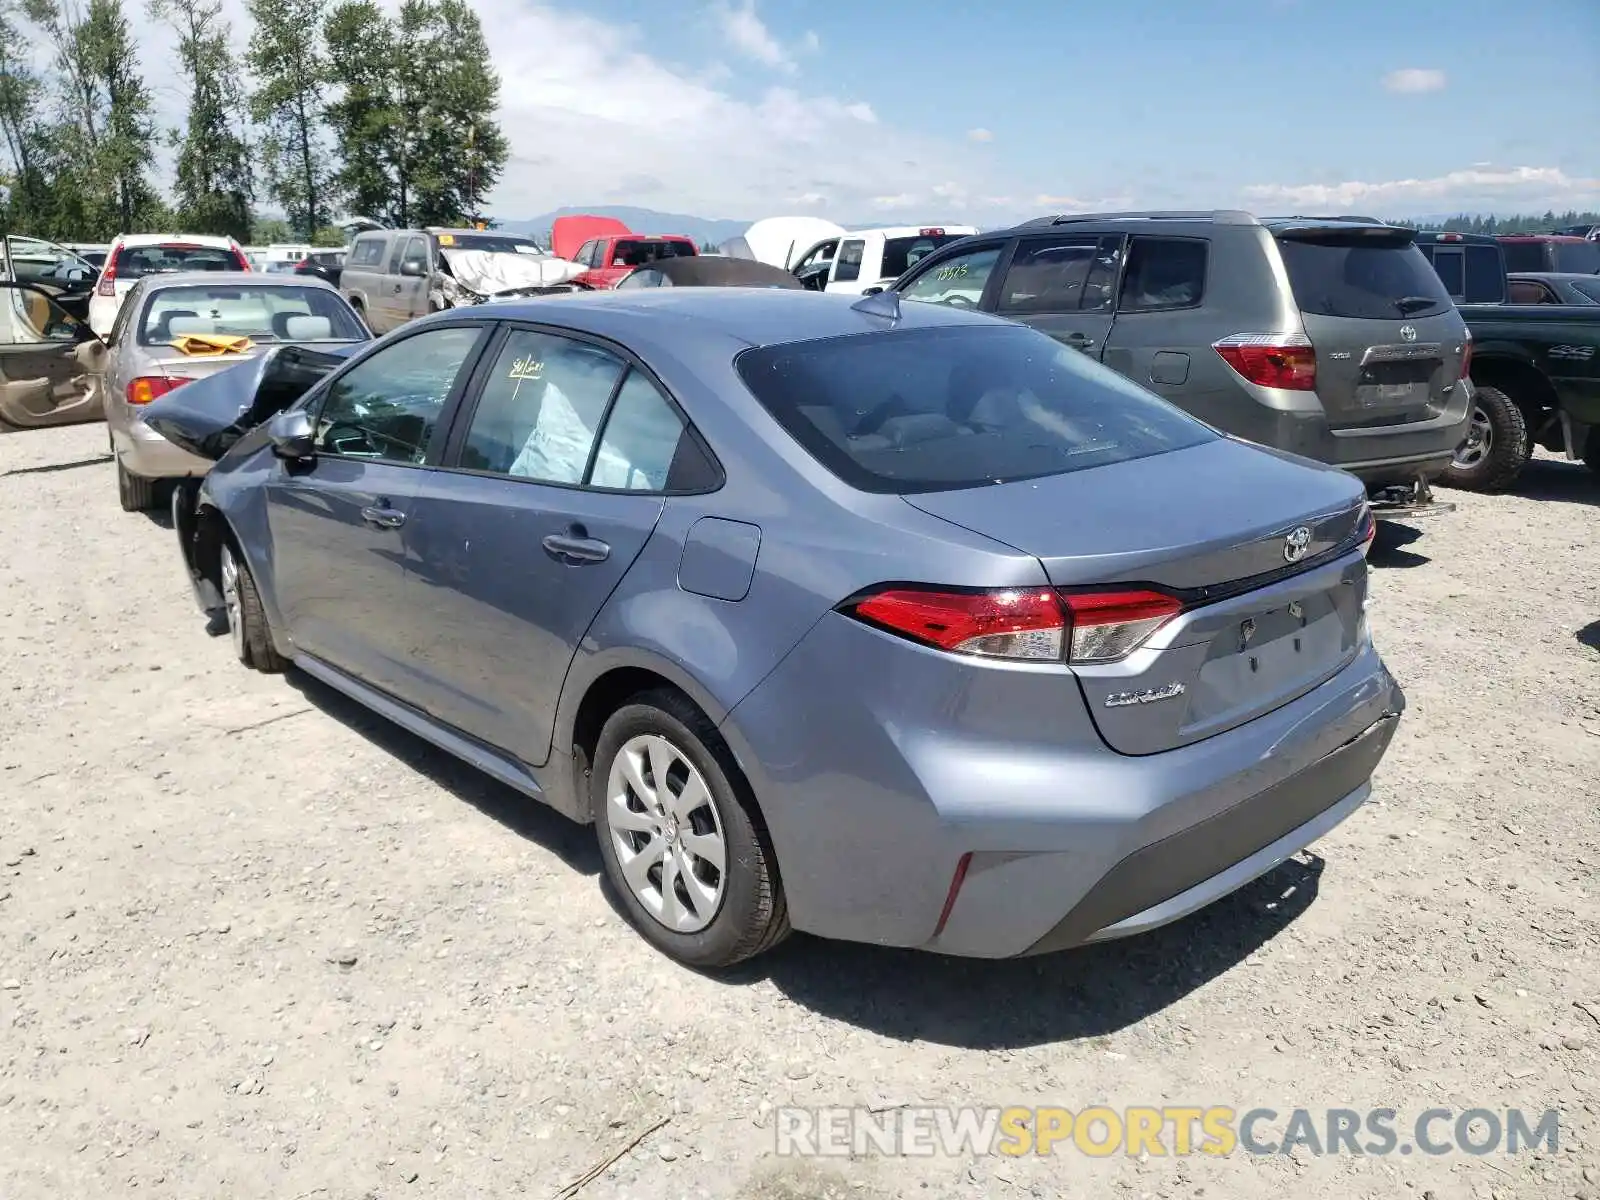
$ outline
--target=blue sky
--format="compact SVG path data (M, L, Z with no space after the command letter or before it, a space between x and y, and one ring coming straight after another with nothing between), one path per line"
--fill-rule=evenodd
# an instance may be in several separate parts
M991 223L1046 211L1094 206L1243 206L1259 211L1361 210L1390 216L1600 206L1600 0L1404 0L1126 0L1110 4L1073 0L577 0L474 0L503 78L502 117L514 154L493 201L496 214L513 219L565 204L629 203L704 216L746 218L810 211L842 221L889 220Z

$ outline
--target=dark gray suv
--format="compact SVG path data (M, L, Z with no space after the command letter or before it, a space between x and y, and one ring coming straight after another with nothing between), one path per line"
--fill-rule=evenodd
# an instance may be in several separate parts
M1446 507L1433 504L1428 484L1444 471L1465 434L1471 405L1470 334L1437 276L1412 242L1413 232L1360 218L1260 218L1239 211L1123 213L1044 217L1011 229L975 235L931 253L893 285L902 298L980 309L1024 322L1094 357L1226 433L1343 468L1363 480L1381 515L1416 515Z

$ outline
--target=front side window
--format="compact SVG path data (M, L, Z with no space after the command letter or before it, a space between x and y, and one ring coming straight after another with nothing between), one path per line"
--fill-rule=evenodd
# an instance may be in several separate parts
M613 353L586 342L535 331L513 330L506 340L480 395L461 455L461 467L550 483L579 484L585 479L598 430L627 365Z
M1019 244L1004 280L999 301L999 312L1056 313L1077 311L1082 307L1103 307L1106 297L1099 293L1094 304L1084 305L1084 287L1099 251L1100 241L1095 237L1028 239Z
M998 261L1003 246L992 246L948 258L931 267L900 291L903 299L965 307L977 307L982 297L988 280Z
M384 347L341 375L327 389L318 415L315 448L321 454L413 464L422 464L453 385L478 341L482 327L431 328Z
M1201 303L1206 277L1208 244L1205 240L1149 237L1135 237L1132 241L1118 307L1123 312L1142 312L1193 307Z
M886 331L762 347L740 353L735 368L758 401L809 453L848 485L867 492L905 494L967 488L1074 471L1156 455L1213 440L1217 435L1173 406L1107 368L1029 328L995 325Z
M407 241L401 267L426 272L428 261L427 245L425 240L420 237L412 237Z
M864 242L858 239L843 241L833 266L833 273L832 277L835 282L851 282L859 279L864 252Z

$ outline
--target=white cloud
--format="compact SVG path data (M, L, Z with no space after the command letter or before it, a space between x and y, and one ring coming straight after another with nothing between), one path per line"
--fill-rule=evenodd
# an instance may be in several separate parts
M807 30L800 39L799 47L804 53L815 53L821 49L821 41L819 35L813 30Z
M1403 68L1391 72L1383 77L1382 83L1386 90L1397 93L1410 94L1425 93L1443 90L1447 85L1447 76L1443 70L1428 68Z
M872 197L871 202L873 207L884 210L889 210L909 208L917 203L918 197L910 193L898 193Z
M1382 208L1386 213L1401 214L1420 205L1469 211L1588 208L1600 203L1600 179L1574 177L1559 168L1522 166L1505 168L1474 167L1429 178L1414 178L1374 182L1349 181L1332 184L1283 185L1270 183L1243 188L1243 195L1251 200L1306 209L1329 208Z
M994 135L989 129L979 127L969 130L967 136L970 141L977 143L985 143L993 140Z
M712 15L723 38L730 47L754 61L790 74L798 72L798 66L790 52L767 27L755 10L755 0L743 0L741 4L719 0L712 7ZM814 31L808 31L798 44L801 50L814 52L821 44Z

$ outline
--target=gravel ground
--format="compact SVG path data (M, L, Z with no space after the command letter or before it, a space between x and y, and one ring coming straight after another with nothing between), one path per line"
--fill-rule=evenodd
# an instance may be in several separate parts
M552 1196L665 1118L581 1196L1008 1196L1600 1197L1600 558L1600 479L1556 460L1533 463L1515 497L1453 496L1460 510L1414 530L1387 526L1374 553L1374 630L1412 704L1367 806L1305 856L1188 921L1138 940L1026 962L968 963L796 937L773 955L721 980L677 969L629 931L600 889L594 839L303 678L246 673L201 626L162 521L118 512L103 428L91 425L0 440L0 865L0 1198ZM1561 1110L1560 1151L1536 1156L1252 1156L777 1159L770 1106L914 1103L1398 1108L1402 1125L1428 1107Z

